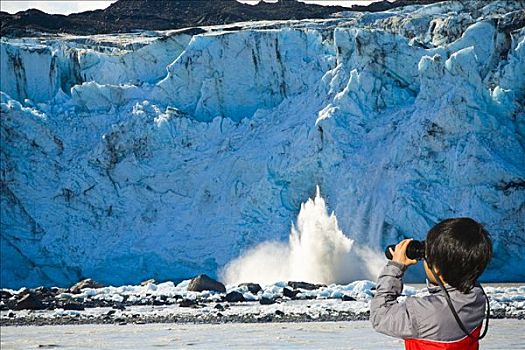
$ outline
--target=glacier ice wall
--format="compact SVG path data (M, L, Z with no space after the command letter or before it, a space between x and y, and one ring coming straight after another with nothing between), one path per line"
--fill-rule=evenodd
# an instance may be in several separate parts
M411 6L384 13L345 13L335 19L250 23L210 28L193 36L186 31L82 37L2 39L0 46L1 92L1 287L69 284L85 276L111 284L134 283L146 278L177 279L204 272L213 275L239 254L261 242L270 240L285 241L302 203L314 195L318 184L330 209L335 212L340 229L359 244L376 250L403 237L423 238L430 227L445 217L470 216L484 223L493 236L496 254L484 280L524 280L525 252L525 55L524 4L503 1L462 3L453 1L426 6Z

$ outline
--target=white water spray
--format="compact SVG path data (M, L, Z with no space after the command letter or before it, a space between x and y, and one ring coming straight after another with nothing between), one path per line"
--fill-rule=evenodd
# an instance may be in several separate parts
M248 251L240 257L227 264L221 274L222 280L229 284L238 284L244 282L256 282L266 284L282 281L303 281L328 284L333 283L346 283L358 279L375 279L379 270L384 263L384 259L367 247L361 247L348 237L339 229L336 216L333 212L329 215L323 198L321 197L319 187L317 187L316 197L302 204L297 220L297 224L292 226L290 237L288 244L277 242L265 242Z

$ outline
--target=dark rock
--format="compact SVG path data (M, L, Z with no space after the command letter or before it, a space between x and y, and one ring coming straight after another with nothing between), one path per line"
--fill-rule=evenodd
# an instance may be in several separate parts
M32 293L31 293L24 295L16 304L14 309L17 310L29 309L30 310L41 310L46 309L46 307L41 301L41 300Z
M232 302L244 302L245 300L245 299L242 293L236 291L232 291L227 294L226 295L224 298L225 301Z
M14 310L18 301L13 297L9 299L4 301L6 307L10 310Z
M34 293L40 295L54 295L56 294L52 289L47 287L42 286L37 288L36 288L31 291Z
M219 314L218 312L216 316L219 317L219 318L225 316L223 314L219 312Z
M298 294L301 292L297 290L292 290L288 288L283 288L283 296L288 297L292 299L296 298L297 294Z
M272 322L273 318L273 316L269 314L264 316L263 316L257 319L258 322Z
M152 299L152 303L155 307L156 306L166 305L166 302L159 298L157 298L153 297Z
M56 294L57 293L50 288L44 287L39 287L30 291L39 299L44 302L54 302Z
M106 314L108 316L112 315L116 313L116 310L112 309L113 310L109 310Z
M222 30L224 31L239 31L243 29L243 27L241 26L230 26L232 27L227 27Z
M199 27L190 27L192 28L188 28L182 29L177 31L177 35L184 34L186 34L192 36L202 34L208 32L206 30Z
M212 291L217 291L225 294L226 290L225 285L217 281L204 274L203 274L196 277L191 280L188 286L188 291L195 291L200 292L205 290Z
M506 317L506 310L502 308L503 309L499 309L491 310L491 318L498 319L502 319Z
M62 308L65 310L72 310L81 311L85 310L85 308L81 303L69 302L64 304L63 303Z
M272 299L264 297L263 296L260 300L260 304L263 305L270 305L275 303L276 302Z
M15 295L15 298L19 300L26 296L27 295L31 293L29 289L24 287L24 288L21 289L18 294Z
M8 299L12 297L13 295L13 294L9 292L4 290L0 290L0 299Z
M253 283L243 283L238 286L240 287L247 287L250 292L255 295L260 291L262 290L261 286L259 284Z
M342 300L343 301L356 301L356 299L348 295L343 295Z
M183 299L183 300L179 302L179 306L182 307L190 307L198 304L196 300L187 299Z
M221 305L223 304L216 304L214 308L220 311L224 311L225 308Z
M13 312L9 312L8 314L8 318L14 318L15 317L15 313Z
M275 314L278 316L284 316L285 313L283 311L277 310L276 309Z
M525 11L521 10L514 11L506 14L499 20L498 25L498 29L503 32L510 33L513 31L523 28L525 25Z
M69 291L74 294L78 294L82 292L80 291L85 288L101 288L104 286L99 283L96 282L91 279L85 279L77 283L69 289Z
M125 305L123 303L119 303L115 302L112 307L113 309L120 310L122 311L126 309Z
M51 290L55 295L68 292L68 289L65 288L53 287L49 289L51 289Z
M326 287L326 285L320 284L313 284L305 282L299 282L289 281L288 284L288 286L292 287L294 289L314 290L318 289L322 287Z

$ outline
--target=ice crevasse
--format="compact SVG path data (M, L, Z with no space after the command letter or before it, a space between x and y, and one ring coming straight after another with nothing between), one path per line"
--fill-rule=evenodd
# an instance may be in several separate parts
M147 278L162 280L184 278L200 273L214 275L228 262L250 247L267 240L286 241L302 203L315 195L317 184L344 235L374 251L405 236L423 239L431 225L446 217L469 216L481 221L493 236L495 255L484 280L513 281L524 280L525 250L525 35L522 4L503 1L463 3L452 1L423 6L411 6L380 13L345 13L327 20L280 21L237 24L232 30L221 26L205 28L201 34L179 31L75 37L2 38L0 46L1 90L1 287L67 285L85 276L110 284L136 283Z

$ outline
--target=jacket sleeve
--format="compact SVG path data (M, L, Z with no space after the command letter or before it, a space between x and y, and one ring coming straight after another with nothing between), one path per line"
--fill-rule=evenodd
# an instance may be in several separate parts
M407 303L398 303L396 298L401 295L403 288L403 284L402 279L406 266L390 260L380 273L376 287L376 293L371 302L370 311L370 319L374 329L379 332L398 338L418 338L417 324L414 315L409 312Z

